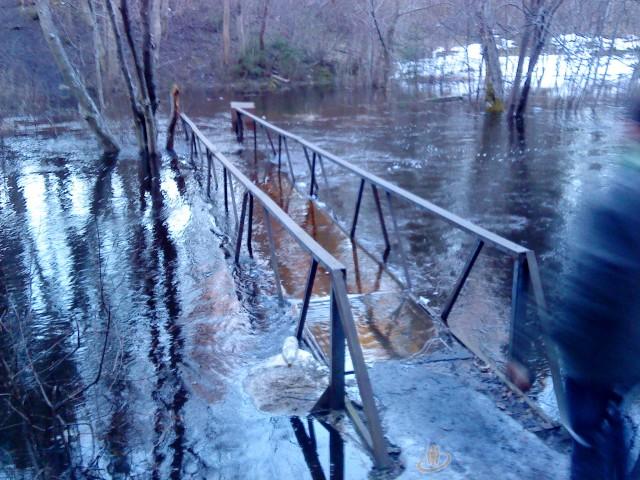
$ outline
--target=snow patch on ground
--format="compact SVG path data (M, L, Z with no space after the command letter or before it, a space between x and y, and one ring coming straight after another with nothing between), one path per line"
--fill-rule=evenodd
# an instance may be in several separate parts
M542 54L534 71L533 79L535 88L555 89L559 94L567 96L579 93L586 87L603 85L614 86L629 80L638 61L638 49L640 49L640 37L635 36L615 39L586 37L573 34L566 34L550 39L546 49L548 53ZM477 73L483 70L482 61L482 46L478 43L446 49L441 47L434 50L431 57L415 61L403 61L398 63L396 77L400 79L425 78L445 78L453 82L452 93L462 95L474 92L477 87ZM497 39L504 79L507 85L513 82L518 62L517 45L511 40ZM528 67L529 57L524 62L524 72Z

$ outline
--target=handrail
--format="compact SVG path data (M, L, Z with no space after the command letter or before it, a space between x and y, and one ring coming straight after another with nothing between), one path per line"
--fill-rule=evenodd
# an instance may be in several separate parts
M406 200L432 213L463 230L475 235L490 244L503 251L515 256L526 254L528 249L471 222L441 207L363 169L325 150L319 146L277 126L240 107L232 106L239 114L246 116L255 122L283 137L290 138L312 151L354 173L360 177L388 192Z
M318 263L330 274L331 283L330 340L330 355L327 362L330 369L330 385L316 407L320 409L344 410L354 423L356 429L372 452L376 465L381 468L389 468L391 463L364 358L360 344L346 286L346 267L319 244L296 223L264 192L247 177L214 146L187 115L180 113L186 139L190 144L191 159L198 154L198 144L203 144L207 155L207 185L209 190L212 168L215 177L214 157L222 166L224 179L225 207L228 212L227 199L227 183L236 214L235 197L232 181L228 182L228 175L233 176L245 189L240 220L236 222L237 229L235 258L238 265L239 255L241 249L247 204L249 202L247 248L252 257L251 234L254 199L262 205L265 216L272 262L280 299L283 301L271 225L271 217L279 222L304 250L313 257L303 301L303 306L296 330L296 335L299 341L303 340L303 331L311 337L307 343L314 354L315 338L304 326ZM349 349L366 423L364 424L346 396L345 389L345 342ZM192 130L190 140L187 129Z
M247 177L231 162L221 153L214 146L204 135L188 116L182 113L181 118L195 134L198 138L205 146L224 166L251 194L256 199L273 215L298 243L301 247L309 253L330 273L347 270L345 266L331 255L293 220L264 192Z
M401 198L427 211L463 231L475 236L476 243L453 287L439 316L448 326L448 317L483 247L487 244L512 257L513 261L513 271L509 351L510 358L520 359L515 348L516 338L527 315L528 296L532 293L540 317L546 313L546 304L536 256L534 251L513 242L467 220L357 166L325 150L321 147L275 125L232 102L231 109L237 113L237 119L234 123L238 140L242 143L244 134L244 116L253 121L253 136L254 158L257 158L257 130L256 125L260 125L267 135L273 154L277 154L279 168L281 168L281 144L283 139L292 181L295 187L296 182L287 142L290 139L302 145L311 175L310 198L315 199L314 191L318 188L315 178L316 156L327 182L322 160L327 159L360 177L360 185L350 232L336 222L351 238L357 244L355 234L365 183L368 182L371 186L386 247L381 263L386 264L387 254L391 247L378 193L378 187L385 192L405 278L405 286L411 291L412 287L407 261L392 201L392 195ZM546 342L547 358L556 395L562 424L567 424L567 407L557 357L550 343ZM269 131L278 135L278 150L276 150ZM489 360L482 353L467 347L485 361ZM310 162L308 151L313 152L313 158ZM360 245L369 255L374 257L364 246Z

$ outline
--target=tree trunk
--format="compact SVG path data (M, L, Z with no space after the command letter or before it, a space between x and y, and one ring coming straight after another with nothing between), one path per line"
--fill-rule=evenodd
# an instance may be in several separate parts
M530 58L524 84L519 98L516 112L516 116L521 118L525 113L532 82L532 77L536 66L544 45L544 33L540 27L536 27L536 33L534 37L534 41Z
M136 133L141 155L143 151L146 133L145 133L143 113L137 101L138 97L137 90L133 81L125 54L124 43L116 15L116 10L113 4L113 0L106 0L106 4L110 20L120 66L126 87L136 129Z
M385 91L388 88L389 80L393 72L393 54L395 47L395 34L399 16L400 18L399 4L399 0L394 0L393 12L386 35L386 48L384 57L383 74L383 87Z
M259 36L259 47L261 51L265 51L265 44L264 39L266 31L268 12L270 0L264 0L260 31Z
M170 8L169 4L169 0L160 0L159 7L160 32L159 40L163 36L168 29L168 20Z
M87 0L87 4L89 16L90 25L92 29L93 41L93 52L95 68L96 92L98 99L98 104L101 112L105 112L104 85L102 71L102 67L104 63L105 55L105 50L102 41L98 20L98 16L96 12L96 7L94 4L94 0Z
M231 43L230 34L230 0L223 0L223 34L222 32L223 40L223 64L227 67L230 61L230 41Z
M246 46L246 39L244 27L244 19L242 5L242 0L237 0L237 12L236 16L237 28L239 42L240 48L240 52L244 53Z
M141 0L141 7L140 11L142 19L143 29L143 38L142 43L144 80L146 92L149 99L153 115L155 115L158 105L158 100L156 92L155 77L155 63L157 47L159 39L154 34L154 28L155 20L159 11L157 7L157 0ZM157 23L159 26L159 16Z
M180 91L178 85L173 85L171 92L171 110L170 119L167 132L166 149L170 151L174 151L174 144L175 132L179 117L180 113L179 97Z
M80 112L98 139L106 155L116 155L120 150L116 140L110 131L103 116L90 96L83 81L78 72L71 63L65 51L57 29L54 24L48 0L36 0L36 6L40 25L46 40L66 84L70 89L78 104Z
M399 5L397 0L395 1L393 18L387 31L386 39L382 31L381 27L376 14L376 7L373 0L370 0L370 13L380 45L382 54L382 62L381 75L374 74L374 87L386 90L389 78L391 72L393 39L395 32L395 28L399 15ZM374 64L379 65L377 61Z
M607 60L600 84L597 90L596 96L594 102L594 108L598 103L601 97L602 93L604 89L608 74L615 47L615 40L618 36L621 20L621 15L617 15L615 25L611 39L611 43L607 55ZM626 2L623 0L622 4L623 12L626 10Z
M533 44L524 85L521 92L516 112L517 117L522 118L526 110L531 87L532 77L536 66L545 44L554 14L563 2L563 0L554 0L548 9L544 4L544 0L537 0L540 6L537 12L535 22Z
M494 18L495 18L489 2L485 2L478 12L480 34L486 67L485 84L485 98L488 111L499 113L504 111L504 86L499 54L493 30Z
M529 48L532 27L529 23L528 16L525 20L524 29L521 42L518 62L512 87L510 97L509 104L508 117L514 117L515 113L520 91L520 87L522 80L522 74L524 66L524 62Z
M124 43L116 16L113 0L106 0L114 35L116 39L119 61L127 89L133 114L141 155L145 169L145 173L151 180L158 179L160 157L157 146L157 126L155 117L157 106L157 99L154 80L154 72L155 64L153 60L153 45L151 29L152 17L155 0L141 0L142 36L142 45L143 53L141 62L133 37L127 0L121 0L120 9L124 31L133 61L140 93L139 97L135 87L124 50Z

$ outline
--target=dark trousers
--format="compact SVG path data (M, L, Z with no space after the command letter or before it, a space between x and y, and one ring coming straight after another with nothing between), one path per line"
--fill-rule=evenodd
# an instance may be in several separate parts
M574 432L580 436L589 446L585 446L574 439L571 470L571 480L624 480L625 476L627 457L627 451L625 441L625 427L620 408L623 398L611 387L590 384L585 382L567 379L566 384L566 391L569 413L569 421Z

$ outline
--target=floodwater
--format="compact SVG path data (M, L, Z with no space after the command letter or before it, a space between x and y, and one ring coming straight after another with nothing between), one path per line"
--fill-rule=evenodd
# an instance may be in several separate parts
M114 165L104 161L80 127L72 122L27 123L16 120L5 122L0 154L0 305L2 366L0 370L0 464L7 475L59 477L71 467L75 476L165 478L325 478L363 478L371 471L371 460L359 447L348 424L336 430L314 419L271 415L257 410L241 385L253 366L279 351L284 338L294 330L297 304L279 310L269 266L267 238L259 214L255 226L256 262L249 261L244 251L240 269L232 266L233 246L225 235L232 221L218 202L207 202L202 177L187 161L185 144L180 142L180 161L165 159L160 190L152 195L142 188L133 147L126 150ZM417 92L403 91L386 98L368 92L305 90L254 97L258 113L358 165L480 225L537 251L545 287L554 305L554 279L562 269L564 245L571 234L571 221L585 192L606 186L608 171L621 154L621 107L607 106L570 115L536 104L523 132L510 132L502 121L479 113L465 103L433 103ZM229 95L186 96L183 107L218 147L255 179L347 267L347 282L367 361L409 357L420 351L438 328L412 303L404 300L395 278L404 276L397 248L392 250L385 269L348 241L326 214L292 190L287 180L279 186L277 168L264 153L254 163L249 138L241 148L229 130ZM414 292L429 307L440 309L474 241L435 217L398 202L398 226L405 244ZM449 319L454 332L498 363L503 362L507 342L511 278L510 261L488 249L480 258ZM319 201L349 227L360 180L326 161L327 183L319 177ZM282 283L287 298L301 298L309 261L275 225ZM356 234L362 245L377 257L385 250L371 191L365 193ZM326 345L327 283L320 271L310 312L310 326ZM292 153L300 190L308 188L304 157L299 149ZM267 152L266 138L260 137L261 152Z
M522 129L508 127L502 118L483 114L465 102L437 103L418 91L395 92L389 99L371 92L330 92L313 89L300 98L298 92L244 98L255 102L259 115L334 154L491 231L536 252L549 307L553 309L561 293L554 288L562 271L565 247L572 234L572 220L585 197L607 186L610 170L624 153L624 105L601 105L596 112L587 109L571 114L553 108L554 98L539 99ZM302 148L290 140L288 145L299 192L292 192L287 156L282 154L282 172L278 174L277 161L268 138L261 128L257 132L258 159L253 156L253 132L249 127L242 148L228 130L228 112L203 116L196 110L194 117L203 130L315 238L346 265L354 315L364 320L358 325L369 360L412 356L435 334L433 324L407 302L397 301L397 283L385 276L380 286L380 266L401 282L407 280L398 244L393 246L390 256L382 261L385 245L371 189L365 188L355 236L366 251L355 247L325 211L349 232L353 220L360 178L326 159L317 170L317 203L304 201L311 185L310 169ZM423 306L436 313L441 310L475 245L475 238L412 204L394 198L400 240L405 248L412 291ZM503 369L509 349L513 258L485 245L448 320L453 332L476 352ZM538 326L533 319L515 347L520 357L527 360L538 378L530 395L553 417L556 413ZM298 258L287 255L283 261L298 277L282 281L294 288L293 297L300 298L308 267ZM382 208L392 245L395 237L389 207L381 192ZM368 345L365 341L381 331L389 341ZM211 109L223 101L214 97ZM373 291L383 300L370 298ZM394 312L404 320L398 324Z

